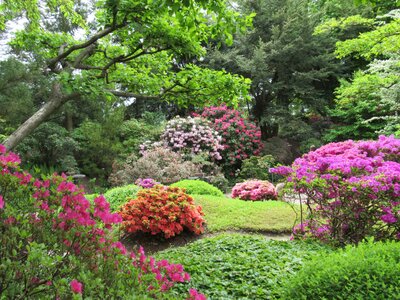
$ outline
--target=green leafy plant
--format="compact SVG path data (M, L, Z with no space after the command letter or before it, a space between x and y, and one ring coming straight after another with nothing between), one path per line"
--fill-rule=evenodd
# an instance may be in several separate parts
M394 241L385 243L381 242L375 243L371 240L356 246L349 246L344 249L339 250L328 255L318 256L306 263L300 271L292 277L289 277L282 288L282 299L397 299L400 294L400 277L398 273L400 266L400 243Z
M177 292L184 291L189 287L200 287L210 299L275 299L278 295L277 291L282 281L300 269L304 263L320 251L329 251L329 248L325 248L317 244L266 240L263 236L233 234L222 234L217 236L200 240L183 247L163 251L159 253L159 257L165 257L174 262L181 263L190 271L191 277L190 285L183 284L179 285Z
M221 196L222 198L223 194L222 191L210 184L201 180L181 180L169 186L174 187L184 188L188 194L192 194L207 195Z
M238 175L238 178L246 180L247 179L252 179L267 180L273 182L278 177L274 174L269 172L269 168L273 167L277 165L275 158L271 155L267 155L263 156L252 156L242 161L242 167Z
M112 212L116 211L124 204L130 199L135 198L137 193L140 189L141 188L133 184L132 184L120 187L116 187L109 190L104 194L105 197L110 204L110 208Z

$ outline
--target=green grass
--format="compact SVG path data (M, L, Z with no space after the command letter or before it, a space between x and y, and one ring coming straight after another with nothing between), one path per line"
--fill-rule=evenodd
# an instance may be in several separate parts
M192 195L196 203L202 206L207 224L207 231L213 233L213 232L234 230L253 231L258 231L276 233L287 233L291 232L293 226L296 218L296 214L290 205L281 201L257 201L255 202L229 198L204 195ZM298 206L294 207L298 210Z
M296 242L288 242L268 240L264 237L259 235L227 234L221 234L214 237L202 239L186 246L167 250L157 253L156 259L166 259L173 263L180 263L191 276L191 282L177 285L173 291L176 295L176 299L181 299L187 290L192 287L205 294L208 299L279 299L280 285L285 279L298 271L302 265L318 253L324 253L331 250L316 243Z

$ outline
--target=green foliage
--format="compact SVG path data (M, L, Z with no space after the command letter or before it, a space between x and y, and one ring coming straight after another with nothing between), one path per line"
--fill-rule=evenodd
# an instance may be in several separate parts
M193 195L196 203L201 206L204 212L207 225L208 232L215 232L229 230L260 231L274 233L290 233L296 221L297 214L299 210L298 206L294 206L294 211L290 204L280 201L258 201L252 202L229 198L205 195Z
M400 243L394 241L385 243L381 242L375 243L371 240L367 242L361 243L357 246L350 246L327 255L320 255L305 264L300 271L288 280L282 287L283 299L397 299L400 294L400 278L397 273L400 267Z
M223 234L215 237L207 238L195 242L187 246L160 252L159 257L165 257L174 262L183 264L191 275L191 281L189 285L179 285L180 292L187 290L188 286L199 288L211 299L275 299L279 297L277 291L285 278L295 273L313 256L320 252L326 253L327 249L315 244L288 242L269 241L262 236L231 234Z
M277 165L275 158L271 155L267 155L263 156L251 156L250 158L243 160L241 169L237 177L244 180L247 179L252 179L267 180L273 182L275 182L276 175L269 173L269 169Z
M223 195L222 191L210 184L204 181L200 180L182 180L172 184L171 187L175 187L184 188L188 194L209 195L222 197Z
M110 210L113 212L117 211L118 209L130 199L131 199L135 198L137 193L140 189L141 188L133 184L132 184L120 187L116 187L108 190L103 194L106 199L110 204Z
M16 148L26 160L26 165L33 167L42 165L43 173L46 173L46 169L48 169L48 175L53 170L59 172L67 172L73 174L77 173L79 170L73 153L78 149L78 144L71 136L69 132L63 127L53 122L46 122L40 126Z
M378 133L393 134L400 123L398 116L400 109L398 98L400 71L400 57L398 53L400 46L399 38L400 18L399 12L395 10L383 16L379 16L370 31L359 34L358 37L337 43L336 55L340 58L347 56L360 57L370 61L367 70L355 72L351 82L343 81L337 92L336 108L332 111L333 120L338 123L326 137L327 141L350 138L356 139L369 138L375 138Z

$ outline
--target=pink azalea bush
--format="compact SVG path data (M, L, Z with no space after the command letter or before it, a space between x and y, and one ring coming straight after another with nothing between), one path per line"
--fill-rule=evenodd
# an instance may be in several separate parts
M233 187L231 195L234 198L238 198L242 200L251 200L253 201L260 200L277 199L277 193L273 184L268 181L258 180L249 180L242 183L237 184Z
M213 106L205 108L199 116L210 120L214 129L222 137L221 142L223 149L221 152L222 158L223 168L228 175L233 176L236 170L240 168L242 160L249 158L251 156L255 156L260 155L262 149L261 132L259 128L251 121L242 117L242 113L237 110L231 109L224 105L217 107Z
M168 122L164 131L160 138L162 141L151 144L147 143L141 145L141 154L143 155L147 149L162 146L169 148L175 152L179 152L185 155L196 155L201 153L205 153L209 156L211 160L221 160L222 158L220 152L223 148L221 144L221 137L211 126L210 122L201 118L196 117L194 118L190 117L184 118L176 117Z
M39 298L68 299L91 298L95 299L112 298L164 298L161 293L168 293L175 283L188 281L190 277L183 269L182 265L170 264L167 260L156 261L151 257L146 256L142 248L136 253L130 252L112 235L113 225L118 224L122 221L120 215L110 212L110 206L103 196L96 197L92 205L85 197L83 190L67 180L65 176L54 175L37 180L19 167L20 161L18 155L6 151L5 147L0 145L0 262L2 267L0 288L2 296L8 299L28 299ZM187 298L200 300L203 295L191 291Z
M284 166L271 169L271 171L286 177L287 181L291 183L295 191L306 194L308 198L307 203L310 213L308 220L295 228L294 235L298 237L302 236L315 238L341 245L349 243L358 243L368 236L372 236L379 240L388 239L400 239L400 140L393 137L380 136L376 141L348 141L328 144L295 160L291 167Z

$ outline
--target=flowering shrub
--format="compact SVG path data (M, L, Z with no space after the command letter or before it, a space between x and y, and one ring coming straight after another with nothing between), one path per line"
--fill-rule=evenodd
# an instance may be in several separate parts
M201 118L196 117L194 118L190 117L184 118L176 117L168 122L164 132L161 136L161 141L152 145L159 146L163 146L169 148L174 151L190 156L202 153L206 153L212 160L218 160L222 159L220 152L223 148L221 144L221 136L216 131L212 129L210 122ZM141 147L141 153L144 154L150 145L144 144Z
M277 193L273 184L267 181L257 180L250 180L242 183L238 183L233 187L231 196L234 198L239 198L243 200L258 200L277 199Z
M181 189L158 185L150 189L144 189L138 192L137 198L130 201L123 206L120 212L123 221L122 226L123 230L129 233L144 232L148 232L154 235L161 233L167 238L172 237L182 232L185 227L196 234L201 234L204 230L203 225L205 221L202 216L204 215L200 206L196 207L193 198L188 195Z
M242 117L240 112L222 105L223 106L216 107L212 106L204 109L200 116L211 121L213 127L222 137L221 142L223 146L223 149L221 153L222 157L223 168L226 174L233 176L236 169L239 169L241 165L241 161L253 155L259 155L262 149L261 136L261 131L250 121Z
M0 238L1 296L8 299L30 299L39 298L70 299L91 298L95 299L106 298L121 298L131 297L135 298L162 297L160 293L168 291L175 283L189 280L189 276L180 265L171 264L164 260L157 262L151 257L147 257L142 248L137 254L128 252L123 245L111 236L112 225L122 222L121 216L110 212L110 206L103 196L96 197L92 205L84 196L83 191L63 176L54 175L42 178L42 180L36 179L19 168L20 158L15 154L6 152L4 146L0 145Z
M200 167L189 161L184 161L181 155L167 148L161 147L157 147L153 149L146 151L143 156L137 160L133 157L128 157L125 163L118 169L113 172L110 177L113 184L127 184L140 178L151 178L163 184L170 184L177 181L188 178L196 174L201 173Z
M151 188L160 183L155 181L155 180L151 178L148 178L144 179L140 178L135 181L135 182L137 185L142 187L143 188Z
M285 176L297 192L308 194L307 205L310 211L309 220L295 228L295 236L313 237L332 242L336 244L357 243L369 236L373 236L377 239L400 239L400 140L393 137L380 136L377 141L348 141L328 144L297 159L291 167L280 167L271 169L271 171Z

